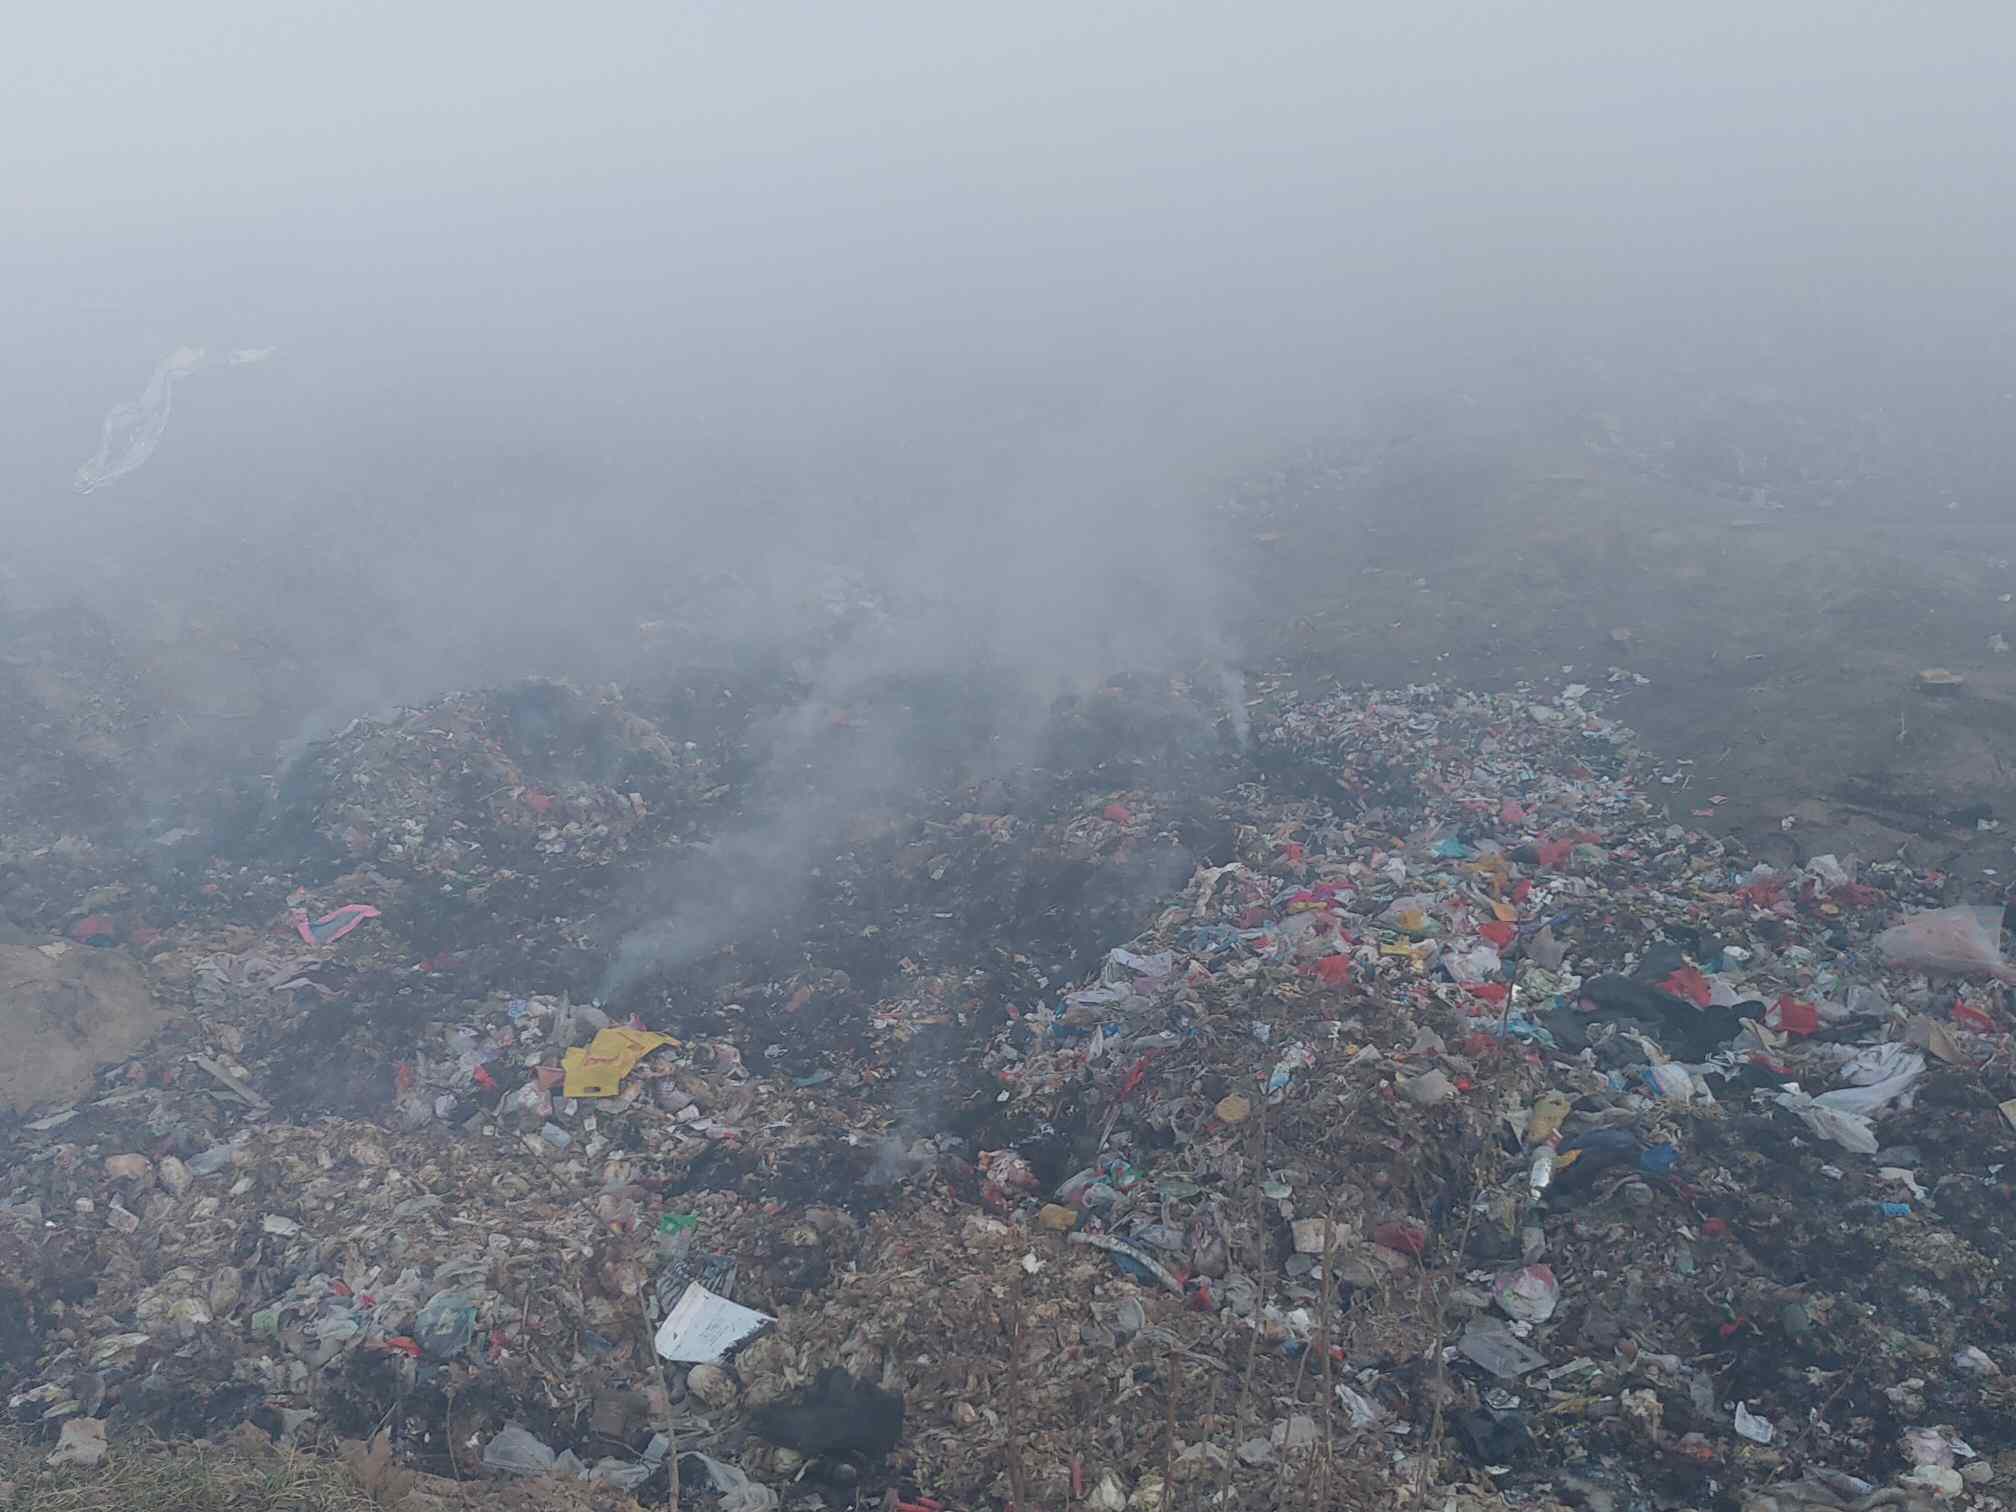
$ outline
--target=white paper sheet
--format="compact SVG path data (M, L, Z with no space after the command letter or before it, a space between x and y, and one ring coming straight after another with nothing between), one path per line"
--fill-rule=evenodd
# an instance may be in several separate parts
M684 1363L716 1363L727 1350L749 1338L776 1319L715 1294L697 1282L690 1283L661 1325L656 1336L656 1352L664 1359Z

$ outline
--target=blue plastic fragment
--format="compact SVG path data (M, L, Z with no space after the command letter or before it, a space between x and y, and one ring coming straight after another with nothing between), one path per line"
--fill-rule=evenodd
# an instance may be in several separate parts
M1679 1160L1679 1150L1674 1144L1666 1143L1650 1147L1641 1152L1639 1163L1641 1171L1649 1174L1662 1175L1672 1170Z
M1113 1257L1118 1268L1125 1274L1140 1282L1151 1284L1159 1284L1158 1280L1151 1271L1127 1255L1115 1253Z

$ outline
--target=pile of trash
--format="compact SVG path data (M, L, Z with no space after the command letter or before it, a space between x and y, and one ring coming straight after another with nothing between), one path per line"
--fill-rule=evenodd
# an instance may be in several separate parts
M1702 830L1694 769L1653 763L1586 686L1477 696L1431 686L1262 699L1240 779L1206 795L1085 772L1030 803L960 792L887 842L874 920L811 924L791 975L606 1004L417 957L422 899L514 856L539 883L672 842L646 821L712 791L693 752L572 691L543 708L544 746L503 706L468 697L338 737L294 808L348 873L243 923L193 918L152 954L156 990L187 996L186 1018L83 1098L9 1130L0 1344L17 1422L138 1421L164 1433L254 1421L291 1441L368 1440L383 1427L405 1461L436 1474L578 1475L649 1499L673 1472L695 1506L1180 1506L1436 1504L1788 1508L1990 1503L2016 1479L2016 1337L2004 1275L2016 1091L1999 902L1963 903L1936 871L1825 855L1776 871ZM344 1104L296 1098L287 1065L325 1045L304 1075L370 1088ZM1091 971L1057 973L1087 927L1108 927ZM866 890L865 848L828 868L849 895Z
M2010 1194L2002 1164L2016 1147L2000 906L1939 908L1939 876L1821 856L1790 875L1751 864L1674 817L1663 793L1689 774L1652 770L1580 688L1549 701L1416 690L1344 695L1290 709L1263 736L1286 763L1319 763L1338 790L1324 803L1254 803L1234 862L1201 870L1146 934L1112 950L1098 979L1020 1017L990 1051L1003 1098L1054 1127L1088 1112L1099 1128L1090 1159L1060 1180L1009 1150L985 1156L994 1212L1105 1256L1128 1309L1080 1312L1090 1364L1042 1365L1045 1389L1110 1362L1112 1340L1162 1329L1145 1359L1194 1405L1185 1359L1228 1356L1247 1413L1165 1435L1173 1467L1201 1457L1206 1477L1305 1487L1292 1446L1374 1438L1403 1478L1449 1445L1502 1486L1548 1480L1597 1504L1707 1505L1719 1489L1810 1473L1824 1483L1799 1505L1850 1505L1886 1482L1940 1497L1992 1478L2011 1355L1999 1261ZM1084 1256L1037 1240L1024 1265L1081 1275ZM1082 1449L1058 1440L1044 1456L1052 1483ZM1128 1484L1161 1493L1152 1454Z
M706 762L696 750L673 744L654 724L626 708L613 690L587 695L560 681L533 680L497 692L452 695L383 720L359 719L310 750L287 774L272 826L305 856L318 850L336 864L369 865L392 875L433 882L458 880L543 855L601 864L621 852L654 811L698 799Z

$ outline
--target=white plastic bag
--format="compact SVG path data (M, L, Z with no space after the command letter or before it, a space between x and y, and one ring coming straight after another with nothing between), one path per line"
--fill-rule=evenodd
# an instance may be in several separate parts
M707 1472L713 1489L722 1493L721 1512L773 1512L779 1505L778 1495L767 1487L753 1481L739 1468L696 1451L685 1451L679 1458L697 1460Z
M1770 1444L1775 1434L1774 1425L1767 1419L1750 1412L1746 1402L1738 1401L1735 1410L1735 1427L1740 1436L1760 1444Z
M1475 985L1497 977L1502 970L1503 963L1497 951L1487 944L1480 943L1465 949L1446 951L1441 958L1441 963L1455 981L1467 985Z
M1849 1086L1871 1087L1908 1074L1914 1077L1923 1073L1926 1063L1923 1054L1904 1042L1887 1042L1861 1048L1848 1058L1839 1069L1842 1083Z
M1855 1153L1873 1156L1880 1147L1872 1122L1866 1114L1822 1104L1796 1088L1775 1094L1773 1101L1799 1116L1813 1133Z
M104 419L98 451L77 468L74 485L78 492L89 493L135 471L151 457L163 437L171 413L174 388L184 378L202 369L219 366L236 367L263 362L274 348L241 349L217 356L202 348L182 347L162 358L138 400L115 405Z
M2003 959L2000 940L2004 910L2000 905L1965 905L1913 914L1877 937L1876 944L1888 964L1895 968L1976 976L1985 975L2016 984L2016 971Z

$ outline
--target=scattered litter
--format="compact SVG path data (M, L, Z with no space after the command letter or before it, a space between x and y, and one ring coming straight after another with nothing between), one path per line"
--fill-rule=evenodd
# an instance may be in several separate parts
M483 1467L490 1470L509 1473L539 1475L552 1471L556 1461L556 1451L523 1428L515 1424L506 1426L485 1445L482 1456Z
M1887 961L1894 968L1968 975L1988 975L2005 982L2016 982L2016 974L2003 958L2000 943L2004 910L2000 905L1951 907L1914 914L1879 935L1874 943Z
M1734 1410L1734 1423L1737 1433L1747 1439L1760 1444L1770 1444L1774 1437L1774 1427L1769 1421L1749 1411L1746 1403L1738 1401Z
M683 1451L679 1459L698 1462L707 1474L710 1487L720 1494L719 1512L773 1512L781 1503L775 1491L751 1480L741 1469L697 1451Z
M1178 1296L1184 1293L1183 1285L1173 1274L1142 1249L1107 1235L1075 1231L1068 1236L1068 1242L1099 1248L1119 1257L1135 1266Z
M1504 1379L1516 1379L1547 1364L1546 1358L1521 1341L1503 1324L1493 1319L1473 1319L1466 1328L1457 1347L1462 1355L1494 1375Z
M771 1316L733 1302L709 1291L697 1281L690 1283L657 1332L656 1349L661 1358L683 1363L717 1363L727 1351L748 1340L776 1319Z
M604 1098L618 1095L624 1077L652 1050L677 1043L670 1036L643 1030L611 1027L600 1029L587 1047L568 1048L563 1057L564 1094L572 1098Z
M91 1468L101 1463L107 1455L106 1422L102 1419L83 1417L67 1419L63 1424L57 1447L45 1460L49 1466Z
M1202 795L1157 791L1149 767L1101 758L1014 786L952 789L862 825L776 889L727 878L718 838L750 793L685 709L712 698L697 679L660 730L607 691L535 683L358 722L298 758L272 856L187 854L172 889L107 859L85 861L24 952L47 968L120 970L185 1013L24 1107L0 1226L98 1279L16 1363L10 1411L46 1435L113 1402L142 1429L168 1398L401 1419L501 1474L569 1477L637 1496L686 1443L687 1491L753 1510L813 1496L903 1507L1006 1505L1011 1434L1035 1503L1159 1507L1167 1387L1178 1388L1181 1500L1277 1501L1329 1421L1367 1505L1488 1475L1524 1502L1735 1504L1769 1489L1894 1480L1903 1424L1959 1420L1988 1459L2010 1335L1991 1252L2016 1154L1998 918L1970 915L1964 955L1926 953L1957 880L1894 853L1789 859L1783 837L1703 834L1679 795L1708 769L1651 760L1612 718L1608 684L1480 695L1433 687L1272 697L1252 714L1254 765ZM676 924L602 951L638 877L676 876ZM1057 718L1116 721L1188 694L1118 687ZM709 930L691 899L759 893L761 922ZM305 879L350 903L320 921L373 929L304 937ZM1259 1419L1205 1404L1249 1369ZM1857 1364L1851 1397L1826 1403L1836 1359ZM1117 1432L1086 1435L1083 1402L1104 1402Z
M1543 1324L1553 1316L1559 1299L1559 1287L1550 1266L1535 1263L1501 1277L1493 1286L1493 1297L1504 1312L1516 1321Z
M352 904L345 905L311 921L306 912L297 910L293 917L295 926L301 938L311 945L326 945L341 940L367 920L382 917L379 909L368 905Z

